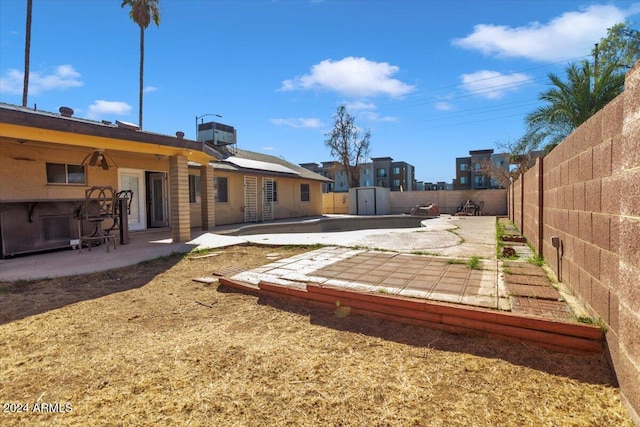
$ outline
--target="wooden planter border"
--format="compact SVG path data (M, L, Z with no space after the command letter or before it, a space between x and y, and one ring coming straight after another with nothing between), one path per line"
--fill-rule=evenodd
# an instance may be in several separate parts
M417 325L453 333L479 335L526 343L553 351L571 353L601 353L603 349L604 333L600 328L592 325L529 317L501 311L384 294L356 291L307 282L306 289L294 288L262 281L256 286L220 277L220 284L246 292L306 302L328 309L347 309L349 313L379 317L388 320Z

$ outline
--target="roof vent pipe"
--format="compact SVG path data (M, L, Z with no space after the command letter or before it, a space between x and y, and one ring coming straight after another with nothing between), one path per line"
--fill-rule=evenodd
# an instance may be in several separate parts
M74 113L74 110L68 107L63 106L59 108L59 113L60 111L61 116L66 117L72 117Z
M181 131L177 131L176 133L176 137L179 139L183 139L185 134L185 133Z

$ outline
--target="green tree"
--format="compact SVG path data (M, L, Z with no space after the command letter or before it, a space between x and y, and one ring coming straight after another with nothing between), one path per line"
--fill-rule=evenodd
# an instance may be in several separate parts
M325 140L325 144L331 151L331 155L342 164L346 175L348 188L357 187L360 185L360 164L365 161L369 154L371 134L370 130L362 130L355 125L354 117L347 112L345 105L340 105L333 117L334 123L333 129L329 133L325 134L329 139Z
M547 74L552 87L539 95L539 99L547 104L540 107L527 115L526 120L528 126L527 137L548 142L545 151L549 151L564 139L574 130L622 92L624 87L624 74L617 72L618 67L617 63L603 64L596 76L593 67L588 61L583 61L579 64L573 63L566 68L566 82L553 73Z
M624 73L638 61L640 60L640 31L630 28L631 23L619 23L608 29L607 36L601 39L599 43L595 45L592 54L594 58L594 66L596 75L601 67L605 67L611 64L616 64L618 72Z
M601 39L592 52L594 59L593 65L587 61L583 61L578 64L572 63L566 69L566 82L552 72L548 76L552 88L540 94L539 99L547 103L526 116L528 127L524 140L545 142L544 152L549 152L575 129L611 101L624 90L624 73L640 59L640 32L630 27L631 23L619 23L608 29L607 36Z
M140 48L139 83L139 128L142 129L143 123L143 115L144 63L144 39L145 31L152 21L159 27L160 21L160 17L159 0L123 0L120 7L130 6L129 17L140 27Z
M26 24L25 47L25 57L24 74L23 89L22 106L25 107L27 106L28 96L28 92L30 69L30 56L31 34L32 12L32 0L27 0Z

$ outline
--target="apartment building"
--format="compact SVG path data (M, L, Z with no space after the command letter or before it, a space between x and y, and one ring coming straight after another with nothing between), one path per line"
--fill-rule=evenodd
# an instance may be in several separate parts
M469 189L488 189L503 188L497 179L487 172L487 166L496 171L502 169L506 173L509 169L509 159L507 153L494 153L494 149L485 149L481 150L469 150L469 156L456 158L456 177L454 183L454 189L458 190Z
M360 186L376 186L388 188L392 191L415 191L417 188L415 177L415 167L403 161L395 161L390 157L377 157L371 158L371 162L364 163L360 165ZM321 164L315 163L302 163L300 166L328 178L332 179L333 183L323 183L323 192L348 192L348 184L346 174L341 163L336 161L328 161Z

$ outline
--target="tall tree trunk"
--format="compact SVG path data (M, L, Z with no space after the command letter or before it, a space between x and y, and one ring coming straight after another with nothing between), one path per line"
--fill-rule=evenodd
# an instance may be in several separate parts
M348 175L348 186L349 188L356 187L360 187L359 165L349 165L347 173Z
M25 55L24 78L23 88L22 107L27 107L28 95L29 76L30 70L30 54L31 34L32 12L32 0L27 0L26 32L25 43Z
M140 30L140 61L139 92L139 129L142 130L143 122L143 93L144 85L143 81L144 69L144 29L141 25Z

